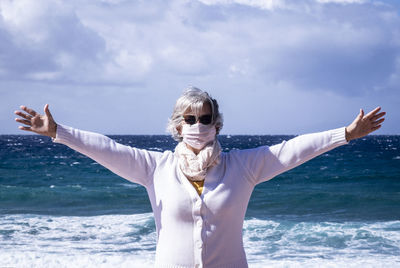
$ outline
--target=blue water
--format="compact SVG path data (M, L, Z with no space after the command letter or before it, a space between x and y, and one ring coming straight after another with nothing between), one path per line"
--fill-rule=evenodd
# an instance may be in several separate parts
M0 266L24 267L28 266L45 267L93 267L97 266L140 267L151 267L154 258L156 238L155 227L145 189L122 179L86 157L62 145L53 143L47 137L19 135L0 135ZM305 266L312 267L327 266L380 267L384 263L391 267L400 266L400 136L369 136L331 151L256 187L249 205L244 226L244 243L250 267L290 267ZM293 136L219 136L224 151L276 144ZM176 144L169 136L110 136L118 142L132 146L156 151L173 150Z

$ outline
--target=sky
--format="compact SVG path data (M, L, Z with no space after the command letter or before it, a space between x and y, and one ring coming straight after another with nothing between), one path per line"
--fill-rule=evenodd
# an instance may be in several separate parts
M350 124L362 108L367 112L380 105L387 113L385 124L374 134L400 134L400 0L239 0L141 0L0 0L0 134L24 134L14 120L14 112L22 104L43 113L43 107L47 102L57 123L106 134L166 134L166 125L176 100L188 86L195 86L208 92L218 101L224 117L224 126L220 134L301 134L337 128Z

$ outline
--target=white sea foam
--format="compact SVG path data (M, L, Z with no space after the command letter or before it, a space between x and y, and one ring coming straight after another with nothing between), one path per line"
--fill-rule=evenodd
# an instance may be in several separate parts
M78 267L76 268L84 267L91 268L116 267L120 268L145 267L153 267L153 256L148 257L138 254L133 255L128 253L121 253L112 255L106 254L68 253L52 254L54 253L43 253L39 251L35 252L8 252L0 251L0 267L24 268L28 267L47 268L51 268L58 267L56 268Z
M59 155L55 155L54 158L57 159L65 159L69 158L69 156Z
M136 188L140 187L140 185L133 183L119 183L118 185L129 188Z
M151 213L131 215L109 215L86 217L79 217L32 215L6 215L0 217L0 267L123 267L152 267L155 253L156 236L153 218ZM400 267L400 221L378 222L373 223L353 222L338 223L330 222L298 222L249 219L244 223L244 244L250 268L267 267Z
M244 226L244 243L247 256L251 267L364 267L400 267L400 221L370 223L354 222L341 223L323 222L302 222L298 223L269 221L257 219L246 220Z
M366 256L350 257L342 257L338 256L338 257L334 259L316 258L312 258L300 260L263 260L257 263L253 263L249 262L249 268L259 268L272 267L283 268L281 267L290 268L298 268L302 267L313 268L344 268L342 267L351 268L386 268L388 267L393 268L400 267L400 262L398 257L389 257L378 259L374 257Z
M31 215L10 215L2 217L0 221L0 249L0 266L21 267L149 267L154 261L156 234L152 227L153 221L152 215L148 213L137 215L113 215L86 217L62 217Z
M160 152L164 151L162 148L158 147L151 147L147 149L151 151L156 151Z

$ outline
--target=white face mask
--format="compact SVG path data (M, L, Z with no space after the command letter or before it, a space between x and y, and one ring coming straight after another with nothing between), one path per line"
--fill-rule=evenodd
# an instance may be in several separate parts
M216 130L215 126L211 124L207 125L201 124L202 123L198 123L191 125L187 124L183 124L181 133L184 142L194 148L199 150L203 149L206 145L214 141L215 139L216 134Z

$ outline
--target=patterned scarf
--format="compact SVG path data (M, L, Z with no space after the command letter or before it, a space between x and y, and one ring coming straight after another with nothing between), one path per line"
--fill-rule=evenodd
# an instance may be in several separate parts
M213 143L211 143L203 148L197 155L188 148L184 142L180 142L176 147L174 152L178 159L180 168L187 178L192 181L200 181L204 180L208 169L209 168L216 165L220 163L221 146L219 142L215 139Z

